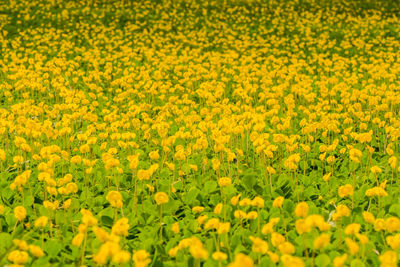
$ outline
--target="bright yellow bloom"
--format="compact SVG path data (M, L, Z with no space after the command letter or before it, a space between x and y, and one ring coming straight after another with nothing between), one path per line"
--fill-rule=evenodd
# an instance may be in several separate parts
M343 198L348 196L352 196L354 192L353 186L349 184L345 184L347 185L341 186L339 187L338 191L338 195Z
M107 194L106 198L109 202L111 206L111 207L120 208L123 206L122 197L122 195L117 191L111 191Z
M231 178L227 177L223 177L219 179L218 182L219 186L221 187L225 187L231 185Z
M144 250L140 250L133 253L132 259L134 262L136 267L137 266L141 266L145 267L151 262L150 255L149 253Z
M23 265L27 263L29 258L29 256L27 252L18 250L15 250L11 252L10 253L8 256L8 260L14 263L14 264Z
M330 235L324 233L320 235L315 239L314 238L313 247L314 249L319 250L324 249L330 242Z
M169 198L167 194L163 192L157 192L154 197L155 201L156 201L157 205L161 205L167 203L169 200Z
M16 206L18 207L14 208L14 213L15 219L16 217L18 221L23 221L26 217L27 213L25 208L22 206Z
M217 261L223 261L227 259L227 255L225 253L218 251L216 253L215 251L212 255L212 258Z
M47 225L48 221L48 217L44 216L42 216L37 219L36 220L34 224L35 227L45 227Z
M180 223L176 222L172 224L171 228L172 232L175 232L173 233L178 234L180 230L179 224Z
M284 201L284 197L280 196L276 198L273 202L273 207L280 208L282 207Z
M306 217L308 213L309 209L308 204L305 202L301 202L297 204L295 210L295 215L298 217Z

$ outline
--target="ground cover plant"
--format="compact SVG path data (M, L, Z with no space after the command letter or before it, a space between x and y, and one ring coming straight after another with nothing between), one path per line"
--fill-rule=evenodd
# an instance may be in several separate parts
M0 266L353 266L397 266L400 249L400 177L399 150L400 118L399 6L393 1L260 1L256 0L208 1L119 1L2 0L0 8Z

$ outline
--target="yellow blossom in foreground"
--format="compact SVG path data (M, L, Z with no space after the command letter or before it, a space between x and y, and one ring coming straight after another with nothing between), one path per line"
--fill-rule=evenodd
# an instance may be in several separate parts
M15 219L16 217L18 221L23 221L26 217L27 213L25 208L21 206L16 206L18 207L14 208L14 213Z
M381 266L397 266L398 260L398 256L396 252L394 251L389 251L391 250L387 251L381 255L379 257L380 263L381 261Z
M295 215L298 217L306 217L308 213L309 209L308 204L305 202L302 202L298 203L295 209Z
M169 200L169 198L167 194L163 192L157 192L154 197L155 200L158 206L159 205L164 204L168 202Z
M281 208L283 204L284 200L284 197L280 196L276 198L273 202L273 207Z
M122 199L122 195L117 191L111 191L107 194L106 198L109 202L111 206L117 208L121 208L123 205Z
M135 252L134 251L132 258L136 266L141 266L145 267L146 266L151 262L150 255L149 253L144 250L140 250Z
M235 255L235 258L233 262L228 265L228 267L245 267L243 266L249 267L253 267L254 265L254 263L252 259L248 256L242 253L239 253Z
M29 256L27 252L18 250L15 250L11 252L10 253L8 256L8 260L14 263L14 264L23 265L27 263L29 259Z
M354 192L353 186L349 184L345 184L347 185L341 186L339 187L338 191L338 195L343 198L348 196L352 196Z

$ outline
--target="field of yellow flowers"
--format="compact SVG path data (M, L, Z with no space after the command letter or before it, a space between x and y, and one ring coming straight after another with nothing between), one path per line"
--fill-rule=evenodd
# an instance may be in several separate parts
M231 266L335 266L397 266L400 250L400 116L400 7L395 1L239 0L151 0L138 1L116 0L2 0L0 4L0 266Z

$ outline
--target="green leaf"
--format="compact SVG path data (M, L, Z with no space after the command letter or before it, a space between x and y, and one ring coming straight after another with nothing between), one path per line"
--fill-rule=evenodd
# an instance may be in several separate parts
M289 213L290 214L292 214L294 211L294 204L292 200L290 199L285 199L284 203L283 204L283 209Z
M103 226L105 226L112 227L112 226L114 222L114 221L111 217L104 215L102 216L101 217L101 222Z
M315 262L316 266L322 266L320 267L328 266L331 261L330 257L326 254L321 254L316 257Z
M206 195L212 192L217 189L217 183L214 181L206 181L204 185L203 191L205 194Z
M359 259L354 259L353 261L352 259L350 266L353 267L363 267L366 265Z
M185 196L185 202L190 205L191 203L192 205L194 201L195 201L197 197L200 192L200 190L195 187L192 187L189 191Z
M394 214L392 215L400 216L400 204L393 204L389 209L389 213Z
M12 245L12 236L10 234L6 233L0 233L0 241L1 239L0 246L0 254Z
M44 247L44 251L51 257L57 257L58 254L61 250L62 246L60 242L55 240L50 240L46 242L45 241Z
M256 175L254 174L247 174L243 176L241 180L242 180L243 184L247 187L247 189L251 191L253 188L253 187L256 183Z

